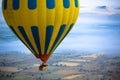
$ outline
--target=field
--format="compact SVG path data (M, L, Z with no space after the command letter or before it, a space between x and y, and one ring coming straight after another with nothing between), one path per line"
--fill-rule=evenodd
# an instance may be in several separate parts
M59 62L52 65L58 65L71 66L78 66L79 64L79 63L67 62Z
M78 77L82 76L82 74L77 74L75 75L71 75L63 78L63 80L67 80L65 79L69 80L68 79L70 80L75 78Z
M22 70L23 69L19 69L16 67L9 67L3 66L5 67L0 67L1 72L2 71L9 72L18 72Z
M48 61L49 66L48 70L44 71L39 71L40 60L36 59L33 55L29 54L25 54L17 52L12 52L11 54L5 53L0 54L0 80L119 80L120 78L120 58L119 56L115 57L109 57L103 54L82 54L82 53L79 55L80 54L70 55L66 57L63 53L62 55L58 53L54 55L50 58L49 63Z

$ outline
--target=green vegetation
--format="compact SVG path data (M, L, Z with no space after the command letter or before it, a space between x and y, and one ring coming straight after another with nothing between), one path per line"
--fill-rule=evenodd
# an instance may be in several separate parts
M67 79L74 80L119 80L120 72L120 58L119 56L115 57L111 57L111 58L102 54L86 54L86 56L84 52L84 54L76 54L72 56L72 55L67 56L67 57L62 54L56 53L58 54L53 55L50 59L48 63L49 63L49 69L45 71L39 71L37 64L38 64L41 62L32 55L24 54L17 52L12 52L12 54L5 54L7 53L0 54L0 80L63 80ZM80 64L78 65L72 65L75 63ZM56 58L57 56L57 60ZM76 55L78 56L75 56ZM66 63L63 63L64 62Z

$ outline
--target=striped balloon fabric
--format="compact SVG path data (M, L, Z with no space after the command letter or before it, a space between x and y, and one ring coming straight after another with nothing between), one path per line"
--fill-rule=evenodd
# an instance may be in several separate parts
M36 57L41 59L43 63L44 62L47 62L50 56L60 43L62 41L72 28L75 23L79 13L79 1L77 0L3 0L2 4L3 14L5 18L6 22L10 28L18 37L30 50Z

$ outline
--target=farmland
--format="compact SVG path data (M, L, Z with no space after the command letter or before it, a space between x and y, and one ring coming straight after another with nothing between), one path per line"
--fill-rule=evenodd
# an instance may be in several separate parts
M68 56L64 56L64 54L57 53L53 55L52 56L48 62L49 67L48 70L44 71L39 71L38 66L39 68L40 63L41 63L39 59L36 59L33 55L29 54L26 54L18 52L12 52L10 53L1 53L0 56L0 80L67 80L65 79L70 80L119 80L120 78L120 58L119 56L115 57L108 57L108 56L101 53L90 54L86 54L80 53L82 54L77 53L74 55L73 55L70 53L68 53Z

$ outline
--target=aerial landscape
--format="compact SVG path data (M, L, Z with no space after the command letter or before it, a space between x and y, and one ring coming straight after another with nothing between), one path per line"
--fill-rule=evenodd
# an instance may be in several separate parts
M48 62L49 64L49 69L45 71L39 71L38 66L39 68L40 63L38 59L34 58L35 57L30 54L26 54L17 52L11 52L11 54L5 54L7 53L0 54L0 80L119 80L120 78L120 56L115 57L111 57L104 54L104 53L86 54L84 53L72 55L72 53L66 53L70 56L64 56L64 54L62 53L57 53L51 57L50 61Z
M120 1L119 0L113 1L115 0L93 0L91 3L91 0L81 0L80 3L80 10L78 18L76 22L76 23L71 31L52 54L47 63L48 65L48 69L44 71L40 71L39 68L40 64L42 64L42 61L34 56L33 54L19 39L8 27L3 17L2 8L2 0L0 0L0 80L120 80L120 35L120 4L119 6Z

